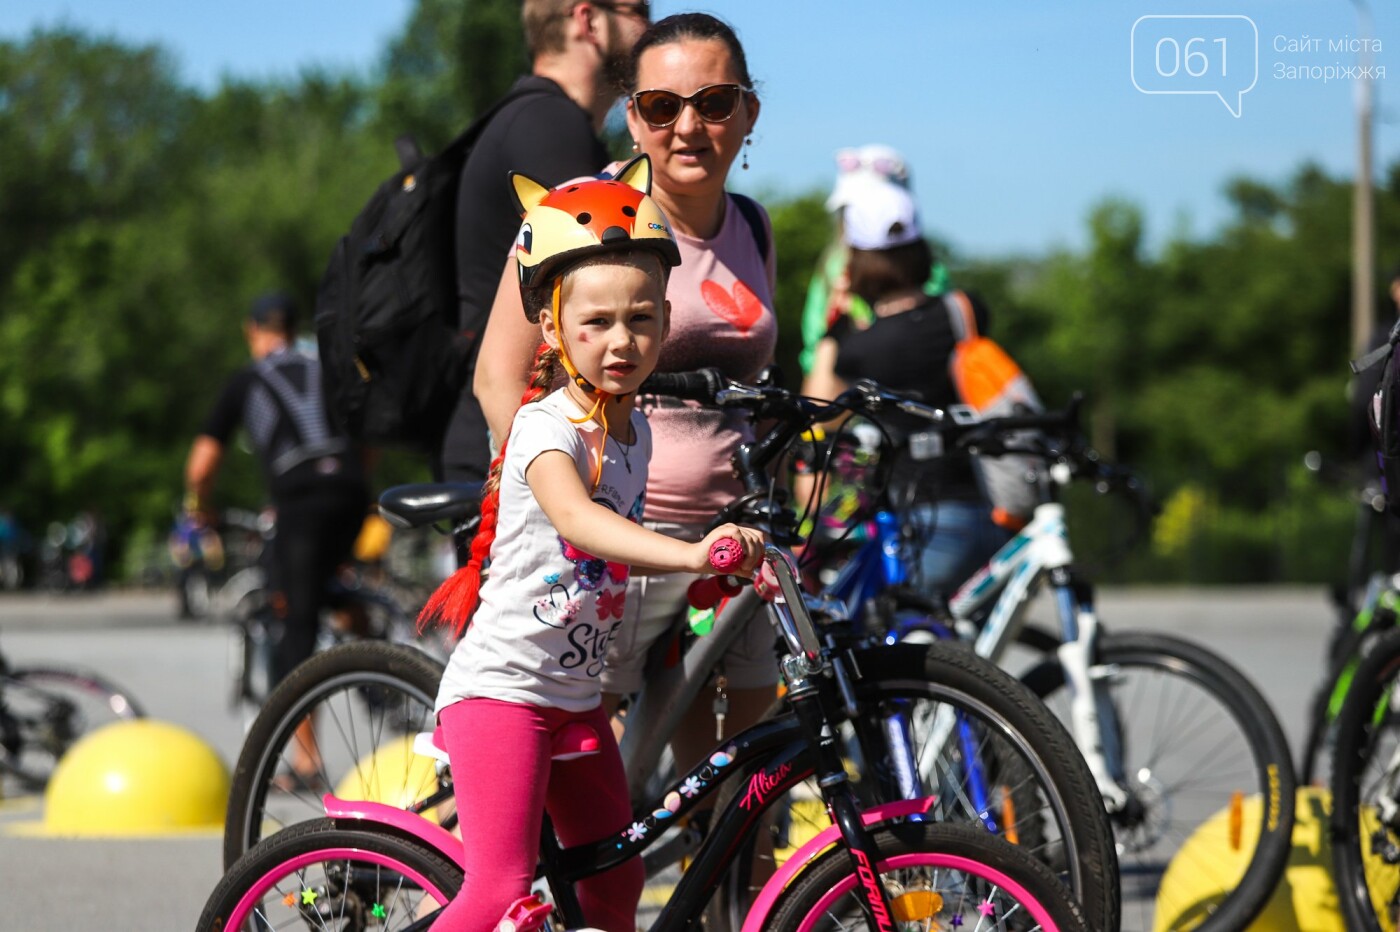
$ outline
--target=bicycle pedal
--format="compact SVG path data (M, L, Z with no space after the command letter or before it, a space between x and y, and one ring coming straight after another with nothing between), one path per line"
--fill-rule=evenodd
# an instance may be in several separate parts
M496 932L533 932L543 926L552 911L552 906L542 901L538 895L533 894L514 901L496 926Z

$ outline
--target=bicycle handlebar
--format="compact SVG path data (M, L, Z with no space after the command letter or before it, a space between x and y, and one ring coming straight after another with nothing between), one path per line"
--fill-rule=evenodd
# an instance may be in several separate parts
M726 385L727 381L717 368L706 368L698 370L683 372L656 372L646 378L638 390L638 394L664 395L684 400L690 400L705 403L713 403L715 397Z
M969 407L959 404L940 409L866 379L857 381L833 401L812 399L774 385L747 385L727 378L715 368L688 372L652 374L639 390L644 393L665 394L723 408L741 408L755 419L773 420L779 423L765 437L739 446L733 457L733 465L747 492L723 511L719 519L765 527L778 541L796 541L796 521L784 508L781 494L775 497L766 471L806 429L850 411L878 419L882 412L897 411L924 421L942 438L942 448L987 456L1027 455L1050 461L1053 478L1061 483L1075 477L1092 480L1100 492L1119 491L1130 493L1144 520L1157 510L1141 481L1130 470L1103 462L1083 440L1080 419L1082 396L1075 394L1063 410L983 417Z

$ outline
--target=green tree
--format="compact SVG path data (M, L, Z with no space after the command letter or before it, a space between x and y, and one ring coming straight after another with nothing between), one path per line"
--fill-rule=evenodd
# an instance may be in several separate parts
M525 72L528 65L517 0L419 0L403 32L392 41L384 57L382 81L377 94L379 128L389 138L412 132L426 152L441 147L507 91L514 79Z

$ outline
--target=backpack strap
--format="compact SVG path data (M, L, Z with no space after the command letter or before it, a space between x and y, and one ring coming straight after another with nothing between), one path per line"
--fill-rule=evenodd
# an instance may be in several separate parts
M314 360L301 356L306 365L307 387L299 392L274 361L263 360L253 368L257 382L263 386L295 438L294 445L271 461L268 468L273 476L281 476L303 462L330 456L340 456L349 452L350 444L345 438L333 435L325 421L320 395L320 378Z
M768 260L770 249L768 231L762 216L762 209L756 201L745 195L732 192L728 194L737 207L750 228L759 249L760 256L766 264Z
M947 312L953 332L958 343L962 343L977 338L979 334L975 311L969 296L963 290L951 290L945 292L940 296Z
M458 158L466 149L470 148L492 120L508 105L522 98L533 95L543 95L553 93L546 88L536 87L514 87L472 122L462 133L447 144L439 157L446 156L450 153L452 158ZM396 149L400 145L396 139Z
M1350 366L1353 373L1359 373L1368 369L1389 358L1397 344L1400 344L1400 321L1397 321L1393 326L1385 342L1361 357L1350 362Z

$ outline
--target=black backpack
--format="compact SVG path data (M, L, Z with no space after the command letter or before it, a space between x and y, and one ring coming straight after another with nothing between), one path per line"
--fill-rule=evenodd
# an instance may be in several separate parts
M461 169L485 125L507 104L538 89L522 89L509 93L438 154L426 158L411 137L400 137L395 144L402 169L381 184L335 247L317 292L315 319L327 416L350 438L369 445L395 446L425 453L435 452L469 374L471 356L478 334L460 332L455 245L457 198Z
M1377 365L1384 365L1377 388L1367 402L1367 420L1376 448L1377 460L1387 504L1391 512L1400 514L1400 383L1400 354L1395 353L1400 341L1400 321L1391 328L1386 342L1351 364L1352 371L1358 374Z

